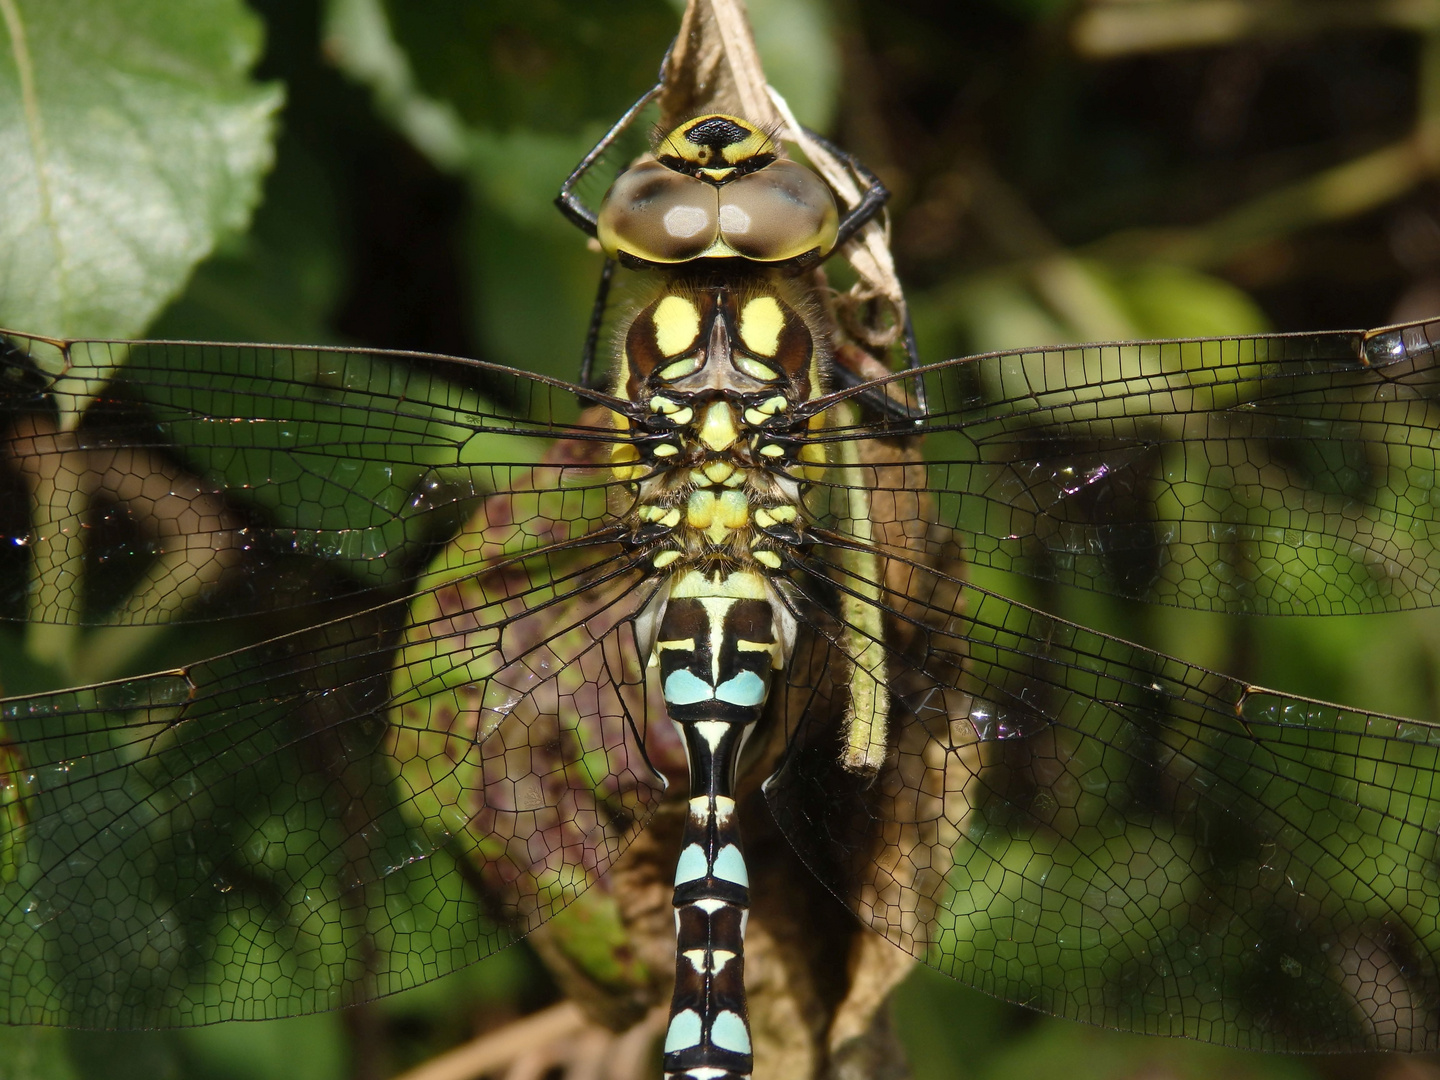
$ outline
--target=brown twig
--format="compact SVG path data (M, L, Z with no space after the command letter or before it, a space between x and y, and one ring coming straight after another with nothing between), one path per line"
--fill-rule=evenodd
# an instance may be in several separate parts
M395 1080L470 1080L487 1075L512 1080L538 1080L558 1068L567 1080L641 1080L654 1065L655 1045L665 1024L666 1012L662 1006L651 1011L641 1023L618 1035L592 1022L576 1004L567 1001L487 1033L454 1050L433 1059L401 1075Z

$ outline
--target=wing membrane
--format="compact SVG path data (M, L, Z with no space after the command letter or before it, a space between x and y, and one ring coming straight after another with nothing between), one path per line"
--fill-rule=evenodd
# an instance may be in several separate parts
M222 616L297 605L403 582L427 543L448 538L481 497L523 485L529 469L556 437L582 442L608 438L605 429L579 421L573 387L460 358L336 349L167 342L69 342L60 363L43 368L37 355L46 343L13 335L0 356L0 466L22 479L31 512L0 516L0 549L22 560L5 572L0 614L36 622L130 625ZM605 479L578 467L546 479L563 488L604 487Z
M1430 1048L1440 1024L1435 768L1440 732L1429 726L1274 694L1095 633L962 583L964 559L1141 598L1234 611L1367 611L1431 604L1439 568L1429 540L1434 468L1433 349L1425 329L1085 347L978 356L878 381L795 411L803 439L837 443L829 466L796 478L809 512L800 560L781 589L803 632L771 710L791 738L767 796L805 862L879 931L940 969L1007 998L1098 1023L1272 1049ZM458 532L408 604L394 603L173 673L5 702L0 726L0 994L11 1021L143 1026L306 1012L390 992L486 954L556 912L605 869L648 816L677 757L639 652L636 624L663 583L621 540L631 494L597 463L620 436L599 411L576 416L566 384L464 361L341 350L140 343L72 343L58 366L0 354L8 461L29 495L25 522L0 521L7 549L29 551L7 614L60 622L142 622L260 610L405 582L425 545ZM860 780L839 765L858 672L868 673L892 725L877 774ZM914 425L868 412L867 394L904 398L922 377L930 411ZM93 595L97 569L126 563L115 605ZM316 558L341 570L344 586L313 572Z
M889 756L873 779L842 770L836 693L813 695L795 717L791 755L765 790L782 828L810 867L872 927L946 974L1013 1001L1104 1026L1273 1050L1434 1049L1440 1029L1440 841L1440 727L1266 691L1055 618L890 553L882 582L885 662L828 631L832 686L850 681L838 672L858 661L893 688ZM826 588L866 595L851 562L819 548L799 589L797 611L823 605Z
M900 397L921 378L928 388L929 412L910 429L927 435L926 457L940 521L968 535L972 562L1126 596L1191 608L1253 613L1357 613L1430 606L1440 600L1440 552L1434 541L1440 510L1434 482L1440 444L1440 374L1434 351L1440 324L1418 324L1384 331L1071 346L979 356L940 364L818 401L817 410L880 391ZM903 434L909 426L852 411L813 433L824 441L859 442Z
M173 672L4 702L0 722L0 994L5 1022L136 1028L288 1015L345 1005L414 985L493 952L562 908L600 876L646 821L664 784L637 751L652 709L630 622L648 597L635 568L611 544L556 544L476 567L476 548L450 556L412 602L393 673L387 674L407 605L395 603Z

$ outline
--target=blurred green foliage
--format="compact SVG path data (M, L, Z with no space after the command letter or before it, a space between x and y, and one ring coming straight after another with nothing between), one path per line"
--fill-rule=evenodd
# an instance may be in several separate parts
M599 261L549 204L562 178L612 119L652 81L679 9L668 1L256 0L249 11L236 0L168 0L13 0L0 5L0 135L12 150L0 190L0 322L39 332L395 346L476 356L562 377L574 375ZM1065 0L842 0L752 0L752 13L771 77L805 121L827 130L876 168L895 192L895 245L928 359L1012 346L1115 337L1165 337L1385 323L1440 274L1440 227L1428 191L1417 182L1320 219L1254 200L1406 135L1419 120L1420 35L1379 25L1327 36L1298 23L1263 43L1237 38L1177 52L1083 59L1066 37L1075 11ZM0 1080L203 1077L243 1080L384 1076L543 1000L552 991L527 954L512 949L479 966L350 1014L161 1034L87 1034L0 1028ZM1280 689L1400 713L1435 716L1440 625L1432 614L1258 621L1143 607L977 571L976 581L1093 626ZM902 989L897 1014L919 1078L1140 1075L1289 1077L1376 1074L1385 1060L1315 1063L1135 1037L1044 1019L921 971ZM23 182L39 174L65 179L47 188Z
M147 0L15 2L5 8L3 24L9 44L0 54L0 139L8 149L0 205L6 255L0 262L0 324L40 326L55 335L133 336L181 287L195 264L213 250L218 235L243 229L259 196L260 180L273 161L273 118L284 97L281 85L247 78L261 45L261 23L237 0L194 0L183 19Z

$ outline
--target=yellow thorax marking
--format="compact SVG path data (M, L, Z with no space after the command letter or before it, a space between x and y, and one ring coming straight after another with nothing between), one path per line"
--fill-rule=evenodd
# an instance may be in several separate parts
M666 417L672 422L680 426L688 425L694 418L693 409L672 400L657 395L652 397L648 403L651 411Z
M748 498L744 492L731 489L717 493L709 488L691 492L687 502L686 523L692 528L705 531L712 543L718 544L723 543L731 531L745 527L749 521L749 509Z
M760 574L747 570L738 570L727 573L716 571L708 574L696 569L692 569L680 576L671 589L672 598L728 597L734 599L750 599L769 600L769 594L765 580Z
M713 484L723 484L735 473L735 465L726 459L716 459L705 464L701 470L704 476Z
M668 528L673 528L679 524L682 519L681 511L676 507L668 507L658 504L647 504L639 508L638 515L642 521L657 522Z
M610 453L613 473L620 482L628 482L639 478L646 470L638 464L640 457L638 450L633 444L626 442L617 442L612 445Z
M665 367L658 372L658 377L663 381L671 382L692 375L700 369L700 360L694 356L688 356Z
M662 354L668 357L676 356L694 344L699 335L700 315L695 303L682 296L670 294L660 301L652 314L657 346Z
M721 401L710 404L706 409L699 433L699 439L704 446L714 452L719 452L727 449L738 440L738 432L733 411L728 403Z
M778 395L762 402L759 406L747 409L744 414L744 421L751 426L760 426L773 416L785 410L788 403L784 397Z
M769 296L759 296L747 302L741 312L738 327L739 335L746 348L760 356L773 357L778 352L779 338L784 325L784 316L776 299Z
M795 506L782 504L773 507L757 509L754 515L755 524L760 528L769 528L778 522L794 522L798 516Z

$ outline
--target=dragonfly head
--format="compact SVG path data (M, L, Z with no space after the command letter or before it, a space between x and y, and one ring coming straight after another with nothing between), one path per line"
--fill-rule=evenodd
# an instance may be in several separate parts
M660 139L653 154L623 172L605 195L597 216L597 238L606 254L629 266L670 266L699 259L741 259L768 264L791 263L806 265L826 256L834 246L840 218L832 191L811 169L781 156L780 147L770 134L741 118L711 113L685 122Z

